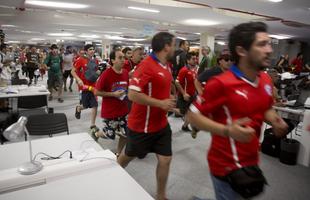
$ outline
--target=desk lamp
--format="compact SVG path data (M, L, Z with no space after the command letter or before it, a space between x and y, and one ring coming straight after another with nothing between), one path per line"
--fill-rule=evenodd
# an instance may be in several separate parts
M3 136L10 141L19 141L24 138L26 132L28 138L29 144L30 158L30 162L25 163L21 165L18 169L18 172L23 175L31 175L36 173L42 170L43 166L41 163L32 159L32 146L28 131L26 128L27 118L23 116L21 117L20 117L18 121L11 125L3 132Z

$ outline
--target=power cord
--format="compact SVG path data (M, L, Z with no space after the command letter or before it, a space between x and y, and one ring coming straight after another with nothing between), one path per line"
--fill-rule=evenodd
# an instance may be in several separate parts
M51 156L43 152L39 152L34 156L33 161L35 161L38 155L42 155L46 156L41 158L43 160L49 160L60 159L62 155L63 156L65 153L69 153L69 158L71 159L73 158L72 153L72 151L68 150L65 151L58 156L54 157L56 156Z

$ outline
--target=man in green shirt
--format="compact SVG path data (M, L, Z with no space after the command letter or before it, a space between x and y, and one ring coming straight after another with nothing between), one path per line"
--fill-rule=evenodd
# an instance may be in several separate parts
M62 86L63 82L62 77L62 59L61 55L58 54L58 48L56 44L53 44L51 47L51 51L47 56L44 62L48 70L48 81L47 79L48 88L50 92L49 100L50 102L53 98L53 90L54 88L57 92L58 90L58 102L62 103L64 100L61 98L62 94Z

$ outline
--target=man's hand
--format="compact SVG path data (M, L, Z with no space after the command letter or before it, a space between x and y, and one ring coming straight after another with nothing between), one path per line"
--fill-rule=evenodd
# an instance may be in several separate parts
M173 97L173 99L171 98L169 99L161 100L160 103L159 107L164 110L167 111L172 111L176 106L176 101Z
M80 80L77 80L78 85L82 87L84 86L82 85L84 85L82 80L78 79Z
M272 121L271 122L273 132L277 137L281 137L287 134L288 125L286 123L281 117L278 116Z
M186 93L183 95L183 99L186 101L189 101L190 99L190 95Z
M125 91L123 90L118 90L114 92L113 95L115 98L119 98L125 94Z
M250 142L255 135L255 130L252 128L245 125L251 121L249 118L243 118L235 121L229 126L226 128L227 130L223 131L227 133L227 136L229 136L236 140L237 141L245 143Z

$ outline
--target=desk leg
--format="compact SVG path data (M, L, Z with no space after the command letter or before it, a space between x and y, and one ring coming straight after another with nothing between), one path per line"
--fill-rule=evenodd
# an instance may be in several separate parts
M304 114L303 125L301 137L300 141L301 145L300 147L298 159L298 163L299 163L305 166L310 167L310 110L306 110Z

